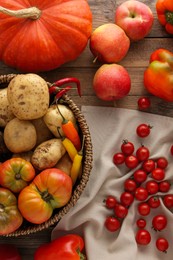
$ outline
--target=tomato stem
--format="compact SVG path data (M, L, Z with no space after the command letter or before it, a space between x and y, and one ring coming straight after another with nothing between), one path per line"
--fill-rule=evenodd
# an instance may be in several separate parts
M165 17L166 15L166 20L169 24L173 25L173 12L167 11L166 12Z

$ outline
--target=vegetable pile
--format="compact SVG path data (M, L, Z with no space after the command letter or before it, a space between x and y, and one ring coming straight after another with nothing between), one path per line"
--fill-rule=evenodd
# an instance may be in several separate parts
M5 89L0 90L0 107L4 106L0 113L0 117L1 141L0 145L1 149L0 178L0 235L5 235L15 231L26 221L36 224L40 224L48 220L52 215L54 210L62 207L67 204L71 197L73 188L82 171L83 147L83 141L79 132L79 127L74 114L67 104L63 103L62 95L71 89L71 85L63 88L62 85L66 83L76 83L79 95L80 93L80 82L75 78L69 78L60 80L49 86L44 79L35 74L22 74L14 77Z
M173 210L173 196L170 192L171 182L167 180L166 171L169 164L168 160L165 155L154 159L151 154L149 148L142 144L140 147L136 147L133 143L128 140L123 140L119 151L114 154L112 159L114 164L118 167L124 164L126 168L132 171L131 177L125 179L123 183L122 192L118 198L111 194L110 194L105 198L104 203L106 207L111 213L106 217L104 225L107 230L111 232L119 231L124 220L128 215L130 207L136 201L136 212L135 216L136 218L135 237L137 245L148 245L152 239L155 239L156 248L160 251L165 252L169 249L169 242L162 232L162 230L168 229L168 222L167 215L160 210L154 214L154 210L159 208L162 202L169 210ZM153 130L148 124L144 123L137 126L135 133L140 139L143 143ZM155 237L153 232L160 231L159 236ZM173 156L173 146L171 146L169 151ZM147 218L152 211L152 217ZM148 228L151 224L151 229Z

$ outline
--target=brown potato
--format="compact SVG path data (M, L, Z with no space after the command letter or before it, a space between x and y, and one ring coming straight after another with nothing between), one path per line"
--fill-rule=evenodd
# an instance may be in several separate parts
M62 143L61 139L60 139L55 138L51 139L42 143L38 146L36 148L31 159L31 162L36 169L41 170L48 168L54 167L60 159L65 153L66 151Z
M27 151L29 152L17 153L13 154L12 157L13 158L21 158L26 160L27 161L31 162L31 158L33 154L33 151Z
M15 116L21 120L31 120L42 117L47 111L47 110L49 106L49 99L50 99L48 86L45 80L39 76L40 75L29 73L31 74L21 74L14 77L10 82L7 89L7 95L10 106L11 109Z
M58 127L60 132L60 133L63 137L64 135L64 134L62 130L62 121L63 121L62 117L59 112L57 108L57 105L53 105L51 106L50 106L47 112L44 116L43 119L45 123L49 129L53 134L55 137L59 138L60 136L58 132ZM70 120L73 122L77 129L76 121L75 117L71 109L64 105L60 104L58 104L58 107L60 111L65 118L65 119Z
M0 127L3 127L4 128L9 121L15 117L13 113L12 112L11 108L10 108L7 96L7 88L3 89L1 89L0 92Z
M11 152L15 153L19 153L29 151L35 146L36 142L36 131L34 126L30 121L24 120L19 120L18 118L14 118L8 123L7 124L4 130L4 141L7 147Z
M37 146L45 141L46 141L53 138L54 137L52 133L46 125L43 119L44 118L37 118L39 119L32 120L33 125L34 125L36 130L37 136L36 146Z
M65 153L64 155L58 162L55 166L55 168L57 168L63 171L68 175L70 175L70 173L72 165L72 161L69 156L68 153Z

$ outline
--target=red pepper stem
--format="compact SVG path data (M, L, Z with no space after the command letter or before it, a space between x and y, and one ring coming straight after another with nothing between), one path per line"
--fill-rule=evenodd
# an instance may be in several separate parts
M81 97L81 89L80 82L77 78L73 77L69 77L71 78L67 78L61 79L52 84L55 86L59 87L65 84L70 83L76 83L77 88L79 96Z

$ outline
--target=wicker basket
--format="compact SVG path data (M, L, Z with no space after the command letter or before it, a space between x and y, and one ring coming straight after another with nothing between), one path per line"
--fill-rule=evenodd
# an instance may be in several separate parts
M62 98L64 99L63 100L69 107L73 112L79 125L80 130L82 135L85 136L84 147L84 153L83 168L82 175L79 181L75 186L73 190L72 196L69 202L63 207L56 211L52 217L47 221L41 224L36 225L31 223L27 222L20 227L19 229L12 233L5 235L7 237L15 237L25 235L27 235L41 231L50 227L58 223L67 212L73 207L74 207L77 201L80 197L89 179L90 174L92 167L93 154L92 153L92 145L90 133L85 119L80 110L72 100L65 94ZM2 85L7 86L10 81L17 75L15 74L9 74L7 75L1 75L0 78L0 84ZM51 83L47 83L48 85Z

